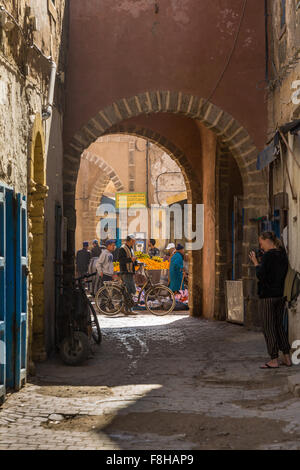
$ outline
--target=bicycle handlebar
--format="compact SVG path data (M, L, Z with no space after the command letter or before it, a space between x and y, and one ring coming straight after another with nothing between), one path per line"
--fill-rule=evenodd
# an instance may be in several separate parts
M81 281L85 279L88 279L97 275L97 272L95 272L91 274L87 274L78 278L74 278L74 281Z

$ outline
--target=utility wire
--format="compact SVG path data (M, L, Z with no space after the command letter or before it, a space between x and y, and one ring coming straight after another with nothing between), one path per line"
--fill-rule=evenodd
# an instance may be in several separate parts
M237 30L232 48L224 67L224 68L215 86L211 92L209 96L205 101L201 107L201 110L212 98L219 86L222 81L227 70L229 66L237 45L242 25L245 15L248 0L244 0L241 12L240 19Z

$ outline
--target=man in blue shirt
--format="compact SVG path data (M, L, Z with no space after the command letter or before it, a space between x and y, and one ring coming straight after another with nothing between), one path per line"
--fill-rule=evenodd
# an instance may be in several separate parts
M184 263L183 265L184 257L184 251L185 253L184 247L180 244L178 244L176 248L176 253L172 256L170 264L170 289L175 293L179 292L182 288L183 284L184 270Z

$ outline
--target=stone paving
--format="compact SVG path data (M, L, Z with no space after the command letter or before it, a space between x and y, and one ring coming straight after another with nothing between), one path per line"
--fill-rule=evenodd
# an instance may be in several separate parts
M300 449L300 400L288 391L288 377L299 373L299 367L288 369L283 367L275 371L263 371L258 368L266 360L264 340L260 333L251 332L242 327L225 323L208 322L179 314L166 317L156 317L144 314L136 317L100 318L104 341L100 347L94 346L94 357L80 367L68 367L62 364L59 357L54 357L37 367L37 373L20 392L10 395L0 410L0 449L95 449L99 450L138 449L176 449L180 450L203 449Z

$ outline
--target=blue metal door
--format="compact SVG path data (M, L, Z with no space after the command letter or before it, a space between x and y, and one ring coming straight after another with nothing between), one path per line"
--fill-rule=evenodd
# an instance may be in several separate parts
M15 196L14 191L10 188L0 185L0 192L0 400L4 398L7 388L18 390L26 378L26 351L27 303L27 216L26 199L20 195Z
M6 239L6 215L5 192L5 188L0 186L0 403L5 396L6 382L6 314Z
M15 234L15 199L13 190L6 188L5 192L6 214L5 230L6 246L6 277L5 281L6 285L6 303L5 307L6 311L6 340L5 344L6 352L6 388L14 388L14 374L15 352L14 332L15 330L15 308L16 304L15 299L16 299L15 284Z
M27 267L28 263L27 250L27 209L26 198L18 193L17 198L16 232L16 318L15 341L15 389L19 390L26 380L26 362L27 350L26 346L27 342Z

